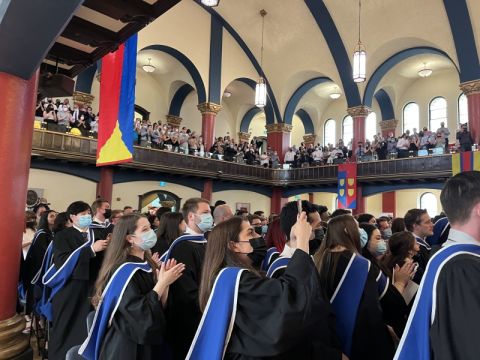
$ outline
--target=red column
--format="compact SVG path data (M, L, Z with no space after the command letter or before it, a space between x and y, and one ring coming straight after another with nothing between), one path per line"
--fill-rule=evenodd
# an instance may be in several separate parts
M112 200L113 182L113 168L108 166L104 166L106 167L101 167L100 172L100 180L97 184L96 195L97 198L101 198L107 201L111 204Z
M468 107L468 117L469 129L472 135L474 142L478 144L480 141L480 80L474 80L460 84L460 89L464 92L467 97Z
M314 195L311 191L310 193L308 193L309 198L309 202L312 203L314 203Z
M205 179L204 182L204 187L202 192L201 193L201 197L204 199L209 201L210 202L212 201L213 183L212 179Z
M370 109L367 107L362 105L347 109L348 114L353 117L353 132L352 147L353 157L355 157L355 152L358 147L359 142L365 143L365 120L369 113L370 113Z
M356 208L352 210L352 214L355 215L365 213L365 198L363 197L362 188L361 186L357 186Z
M396 133L396 129L398 122L398 120L392 119L390 120L383 120L379 122L381 130L382 135L384 138L388 137L390 132L394 133L394 137Z
M271 202L271 206L270 213L279 215L283 206L288 202L288 198L287 197L283 197L283 193L282 188L275 187L272 189Z
M0 197L8 210L8 218L0 222L0 231L2 235L0 243L0 321L10 319L16 315L17 288L18 282L21 251L21 241L24 228L25 208L32 145L34 113L36 102L38 73L34 74L30 80L25 80L12 75L0 72L0 94L2 94L2 101L0 101L0 113L2 117L0 136L0 168L3 175L0 188ZM11 340L5 338L4 341Z
M284 156L290 146L290 139L292 127L291 125L283 123L267 124L266 126L267 130L267 143L272 149L277 152L281 162L285 161L284 160Z
M392 192L388 192L382 193L382 212L385 213L392 213L394 218L396 215L396 195L395 191L390 191Z
M216 116L221 109L221 105L209 102L208 102L197 105L202 115L202 136L205 147L205 151L209 151L214 142L215 134L215 122Z

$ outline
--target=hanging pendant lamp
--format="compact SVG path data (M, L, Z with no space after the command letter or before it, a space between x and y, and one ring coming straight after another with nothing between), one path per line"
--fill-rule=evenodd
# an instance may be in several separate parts
M255 92L255 106L262 108L266 106L267 98L267 88L264 77L260 76L259 80L256 85ZM261 52L261 56L260 67L263 74L263 61L264 39L264 23L265 17L268 13L263 9L259 12L262 17L262 29Z
M361 0L359 0L359 13L358 22L359 26L358 33L358 42L354 52L353 61L353 78L354 82L364 82L366 79L366 56L367 56L365 48L361 41Z

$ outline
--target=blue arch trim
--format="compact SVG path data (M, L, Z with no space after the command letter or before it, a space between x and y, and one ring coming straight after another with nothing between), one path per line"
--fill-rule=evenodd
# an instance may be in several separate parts
M215 17L211 16L210 50L209 73L209 101L217 104L221 103L221 82L223 35L223 27L219 20Z
M256 58L241 37L229 23L218 13L213 9L202 4L201 4L200 0L196 0L194 1L206 11L216 18L235 40L247 56L254 67L258 74L264 78L267 85L267 91L270 98L275 116L278 122L282 122L282 117L272 88L271 87L269 82Z
M388 120L395 119L395 116L393 106L390 97L387 92L383 89L381 89L376 92L374 96L380 108L382 117L382 120Z
M376 89L381 80L389 70L404 60L413 56L424 54L433 54L442 56L450 60L457 70L458 72L456 65L446 52L432 47L416 47L403 50L393 55L382 63L374 72L369 80L365 89L364 96L364 105L371 107L372 105L373 97Z
M275 123L274 107L272 102L272 98L269 93L268 95L267 93L267 104L264 109L267 124L271 124ZM247 78L239 78L235 81L239 81L245 84L251 88L255 91L256 83L254 80Z
M443 0L453 38L460 69L460 81L463 82L480 79L480 67L476 44L473 30L466 1L464 0Z
M247 111L244 115L241 122L240 127L240 131L246 133L248 133L248 131L250 124L255 115L262 111L257 107L253 107Z
M316 78L310 79L305 82L298 87L294 92L290 98L287 104L284 115L284 122L288 124L292 124L293 117L296 108L301 99L309 90L318 85L324 83L333 81L327 77L318 77Z
M181 109L186 98L191 92L195 90L190 84L184 84L176 91L171 101L168 114L171 115L180 116Z
M77 77L75 85L75 90L89 94L91 94L91 90L93 82L94 77L97 70L97 62L90 67L81 72Z
M295 114L300 118L303 124L304 128L305 134L314 134L314 126L310 116L306 110L302 109L298 109Z
M327 43L341 79L347 102L348 107L352 107L361 105L361 99L358 87L353 80L352 74L353 72L350 60L340 35L332 18L325 4L322 0L305 0L305 2L321 31Z
M203 103L207 101L205 88L204 83L200 74L198 70L193 63L189 58L179 51L171 47L163 45L151 45L140 50L154 50L163 52L168 54L178 60L186 69L192 78L193 82L194 82L198 97L198 104Z

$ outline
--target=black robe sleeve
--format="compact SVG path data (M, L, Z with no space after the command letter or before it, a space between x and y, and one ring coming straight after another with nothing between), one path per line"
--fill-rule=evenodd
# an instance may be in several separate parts
M301 250L295 252L284 274L277 279L262 278L249 272L244 272L240 282L235 323L225 359L257 359L267 357L274 359L312 359L316 358L327 359L341 359L341 350L332 347L328 352L325 345L317 343L317 339L324 339L330 335L326 329L329 315L328 303L323 301L317 273L311 257Z
M141 271L137 271L126 288L112 322L112 326L107 331L102 347L100 359L150 359L161 358L161 346L165 332L166 325L166 321L161 303L158 298L157 293L151 290L154 286L152 275Z
M435 360L459 359L466 360L478 359L480 355L480 343L478 337L478 325L480 321L480 259L472 255L459 255L445 264L438 278L435 319L430 330L431 349Z

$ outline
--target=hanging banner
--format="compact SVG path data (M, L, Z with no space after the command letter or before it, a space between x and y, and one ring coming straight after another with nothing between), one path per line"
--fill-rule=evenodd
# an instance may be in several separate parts
M464 152L452 154L452 174L453 176L461 172L468 171L480 171L480 152L476 151L475 152L469 151L468 152Z
M349 163L347 164L338 164L338 189L337 193L338 197L338 208L347 209L356 209L357 182L357 163Z

